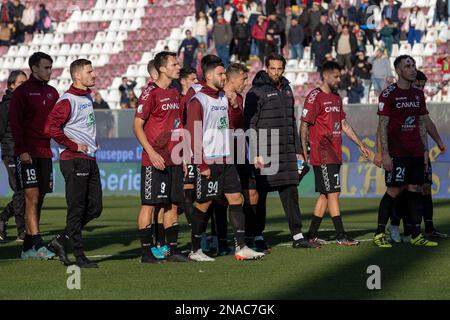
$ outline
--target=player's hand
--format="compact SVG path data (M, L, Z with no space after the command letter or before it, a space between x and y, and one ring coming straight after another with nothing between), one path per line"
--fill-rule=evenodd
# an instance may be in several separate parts
M209 179L211 175L211 171L209 168L201 172L199 173L207 179Z
M234 109L238 107L237 98L237 94L234 92L226 92L226 96L230 104Z
M383 153L382 158L382 162L383 168L384 170L389 172L393 170L393 166L392 159L389 154L385 153Z
M77 146L77 152L86 153L87 153L88 149L88 146L83 144L77 144L78 148Z
M376 152L374 158L373 162L375 166L379 167L380 169L382 166L382 154L380 152Z
M32 164L32 159L30 155L28 155L30 154L26 152L21 154L20 155L19 157L21 162L25 164Z
M260 169L260 170L264 168L265 162L264 164L264 160L262 156L256 156L254 159L254 165L256 169Z
M165 168L165 164L164 160L158 153L153 151L154 152L148 153L149 157L150 160L153 166L159 170L164 170Z
M365 160L368 160L370 156L370 151L364 144L359 147L360 152L363 156Z
M445 154L447 152L447 148L446 144L441 141L438 145L439 149L441 153L441 154Z

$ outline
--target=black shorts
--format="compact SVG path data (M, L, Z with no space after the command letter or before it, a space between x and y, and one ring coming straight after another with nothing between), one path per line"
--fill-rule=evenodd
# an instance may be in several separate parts
M242 190L245 190L256 189L256 178L255 169L253 165L249 164L236 164L236 169L238 173L240 179Z
M315 186L316 192L323 194L327 194L332 193L341 192L341 188L340 167L342 165L336 164L324 164L319 166L313 166L315 178Z
M393 170L390 172L385 172L385 182L387 187L397 187L407 185L424 185L424 174L425 170L424 165L424 157L393 157Z
M425 172L424 177L424 184L428 184L432 185L433 184L432 177L432 167L430 159L428 159L428 170Z
M177 204L183 202L183 179L184 175L182 166L170 166L161 171L151 166L141 166L141 201L142 205L151 205L168 204L172 203Z
M211 173L211 175L209 179L201 175L199 167L197 167L197 177L195 185L196 195L196 202L202 203L214 200L222 200L225 194L234 193L240 193L242 192L240 180L236 168L234 164L213 164L209 166Z
M32 164L25 164L21 162L20 157L16 157L16 169L17 189L20 190L31 188L38 188L40 194L53 193L53 174L52 159L46 158L32 158Z
M195 184L196 173L197 169L196 168L197 166L193 164L189 164L188 166L187 164L187 173L185 177L184 178L184 184Z

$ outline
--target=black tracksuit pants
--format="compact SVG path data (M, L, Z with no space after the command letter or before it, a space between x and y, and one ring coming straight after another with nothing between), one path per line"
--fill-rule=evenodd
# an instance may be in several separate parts
M272 190L258 188L258 198L257 211L255 221L251 223L251 231L247 233L253 234L253 236L262 236L266 222L266 205L267 195L269 191L278 191L285 215L287 219L291 235L293 236L302 232L301 212L299 206L299 200L297 186L295 185L287 185L270 189Z
M102 209L102 192L99 169L95 160L77 158L70 160L60 160L60 168L65 180L65 188L67 207L67 223L65 231L71 240L73 247L73 252L76 257L80 256L84 254L84 250L82 238L82 228L90 221L100 216Z
M14 191L12 199L7 205L0 215L0 219L6 222L13 216L15 217L16 226L17 228L18 234L25 232L25 204L24 191L17 191L16 174L15 162L13 157L8 157L6 156L2 159L6 167L8 175L9 184L10 188Z

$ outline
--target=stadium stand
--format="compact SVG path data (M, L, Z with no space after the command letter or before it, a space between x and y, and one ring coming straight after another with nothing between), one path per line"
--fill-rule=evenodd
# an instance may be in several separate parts
M46 7L53 21L51 31L45 34L37 33L25 36L25 42L18 45L0 46L0 92L4 92L9 72L14 69L28 70L27 59L32 52L41 51L49 53L54 59L54 72L51 83L60 92L64 91L70 82L70 75L67 68L72 60L82 57L91 59L98 75L96 87L112 108L119 108L120 94L117 90L124 75L137 81L135 91L138 95L147 80L146 64L155 54L166 46L175 52L183 39L185 30L193 28L195 20L195 9L194 0L162 1L133 0L63 0L46 2ZM403 0L399 13L400 20L404 20L413 6L417 4L421 7L426 18L427 28L420 42L413 45L404 40L392 46L391 62L400 54L412 54L417 61L417 65L429 76L428 90L432 90L442 82L443 78L442 72L437 60L440 54L449 53L450 31L447 21L436 22L434 13L436 0ZM286 74L294 89L297 103L301 104L306 95L321 80L312 58L311 47L307 46L302 60L288 60ZM450 99L450 91L446 88L428 99L438 103ZM376 48L384 46L382 41L375 39L375 45L365 45L366 56L371 57ZM253 76L263 65L256 58L248 61ZM375 23L381 23L381 12L375 12ZM375 102L377 98L372 90L369 96L369 102ZM38 10L39 0L31 0L32 5ZM336 52L333 48L332 55L336 58ZM288 51L284 49L285 57Z

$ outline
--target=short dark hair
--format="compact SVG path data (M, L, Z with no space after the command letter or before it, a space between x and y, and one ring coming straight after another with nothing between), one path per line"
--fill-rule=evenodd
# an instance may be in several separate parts
M219 57L215 56L214 56L209 59L203 64L203 59L202 62L202 69L203 77L205 77L206 73L220 66L224 67L224 65L222 61ZM217 57L218 59L214 58Z
M169 56L172 56L176 58L176 53L168 51L162 51L155 55L154 62L155 68L157 71L159 75L160 72L160 68L167 65L167 63Z
M286 64L286 60L282 55L274 53L273 53L266 57L265 64L266 67L269 67L269 62L273 60L280 61L283 63L283 68L285 68Z
M226 74L227 78L232 74L240 74L241 72L246 73L250 72L249 71L249 70L245 65L238 63L231 63L227 68L226 70Z
M47 60L53 63L53 59L48 54L41 52L36 52L32 54L29 59L28 62L30 68L31 70L33 66L39 66L41 60Z
M147 65L147 70L150 75L152 71L152 70L156 70L157 72L155 65L154 59L153 59L149 61Z
M185 79L191 74L197 74L197 73L195 69L191 67L185 67L180 70L180 81L181 79Z
M221 58L216 55L210 54L209 54L205 56L201 59L201 69L204 76L205 73L206 65L211 63L214 62L220 63L222 62Z
M417 71L416 80L419 81L427 81L428 79L424 73L422 71L418 70Z
M15 82L17 78L20 75L22 75L26 77L28 76L21 70L13 70L9 75L7 81L7 88L10 89L11 89L11 87Z
M340 71L342 69L340 65L337 62L333 61L326 61L322 66L321 75L322 75L326 72L337 70L339 70Z
M397 69L397 68L401 63L404 60L409 58L413 60L415 64L415 59L409 55L401 55L397 57L394 62L394 68Z
M85 66L88 65L92 65L92 63L90 60L84 59L78 59L74 61L73 61L70 66L70 73L73 78L75 72L81 69Z

